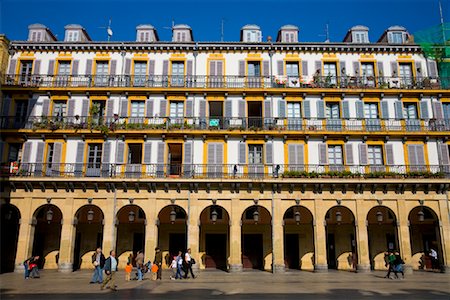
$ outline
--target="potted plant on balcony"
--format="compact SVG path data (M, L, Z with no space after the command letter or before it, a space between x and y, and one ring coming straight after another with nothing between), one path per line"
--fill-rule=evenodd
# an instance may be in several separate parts
M286 78L281 77L277 76L275 78L275 83L277 87L285 87L287 81Z

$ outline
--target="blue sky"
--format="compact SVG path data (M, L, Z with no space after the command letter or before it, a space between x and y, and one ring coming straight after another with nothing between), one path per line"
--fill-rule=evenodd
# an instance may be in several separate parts
M293 24L300 27L300 41L311 42L325 41L325 24L328 23L331 41L341 42L350 26L361 24L370 27L369 35L371 42L375 42L386 28L392 25L402 25L412 33L440 23L438 0L276 0L183 0L168 1L158 0L130 0L126 1L110 0L0 0L0 33L5 33L10 40L25 40L27 36L27 25L34 23L44 23L61 40L64 36L64 25L75 23L84 26L94 41L107 40L106 30L98 27L107 26L109 17L112 19L113 41L133 41L135 37L135 27L140 24L151 24L157 28L160 40L170 40L171 36L170 27L173 19L176 24L184 23L192 27L196 41L219 41L221 37L221 20L224 19L224 41L238 41L240 29L243 25L251 23L260 25L264 40L270 35L275 39L279 28L286 24ZM441 0L446 22L450 22L450 0Z

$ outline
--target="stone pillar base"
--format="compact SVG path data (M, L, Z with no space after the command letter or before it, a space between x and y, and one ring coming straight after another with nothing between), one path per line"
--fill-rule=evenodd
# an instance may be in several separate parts
M443 273L450 274L450 266L442 266L441 269L441 273Z
M285 273L285 267L284 263L283 265L275 265L277 264L273 265L273 267L272 272L275 273Z
M314 266L314 272L322 273L323 272L328 272L328 266L327 264L321 265L317 264L315 265Z
M404 267L404 273L407 274L413 274L413 269L411 265L405 264Z
M60 263L58 266L58 270L59 272L68 273L73 272L73 264L71 263Z
M359 273L363 273L370 272L371 270L370 265L359 265L361 264L357 265L357 267L356 271Z
M243 270L243 265L241 264L230 264L229 267L229 272L232 273L242 272Z

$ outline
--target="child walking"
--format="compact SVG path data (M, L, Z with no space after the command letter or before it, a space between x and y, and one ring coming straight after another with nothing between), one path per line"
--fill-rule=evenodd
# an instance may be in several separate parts
M130 280L132 270L132 266L130 262L128 262L125 268L125 279L126 281L130 281L131 279Z
M170 266L172 270L172 277L171 275L170 279L174 280L176 279L177 267L177 256L173 256L173 259Z

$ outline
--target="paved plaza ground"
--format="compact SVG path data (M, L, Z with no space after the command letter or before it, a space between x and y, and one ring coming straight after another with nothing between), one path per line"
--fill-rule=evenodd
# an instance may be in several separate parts
M407 300L416 299L450 299L450 274L423 272L416 272L407 276L405 280L391 280L383 278L386 272L357 273L338 271L331 271L327 273L316 273L297 271L290 271L283 274L275 274L259 271L246 271L242 273L232 274L220 271L203 271L198 273L198 278L174 281L169 279L170 273L164 272L162 281L152 281L148 279L140 282L136 281L125 282L124 277L124 272L118 272L117 277L118 291L114 292L108 289L101 291L98 284L89 284L91 272L87 271L79 271L68 274L60 273L56 271L42 271L40 279L24 279L22 274L9 273L0 275L1 299L166 299L318 299L403 299Z

